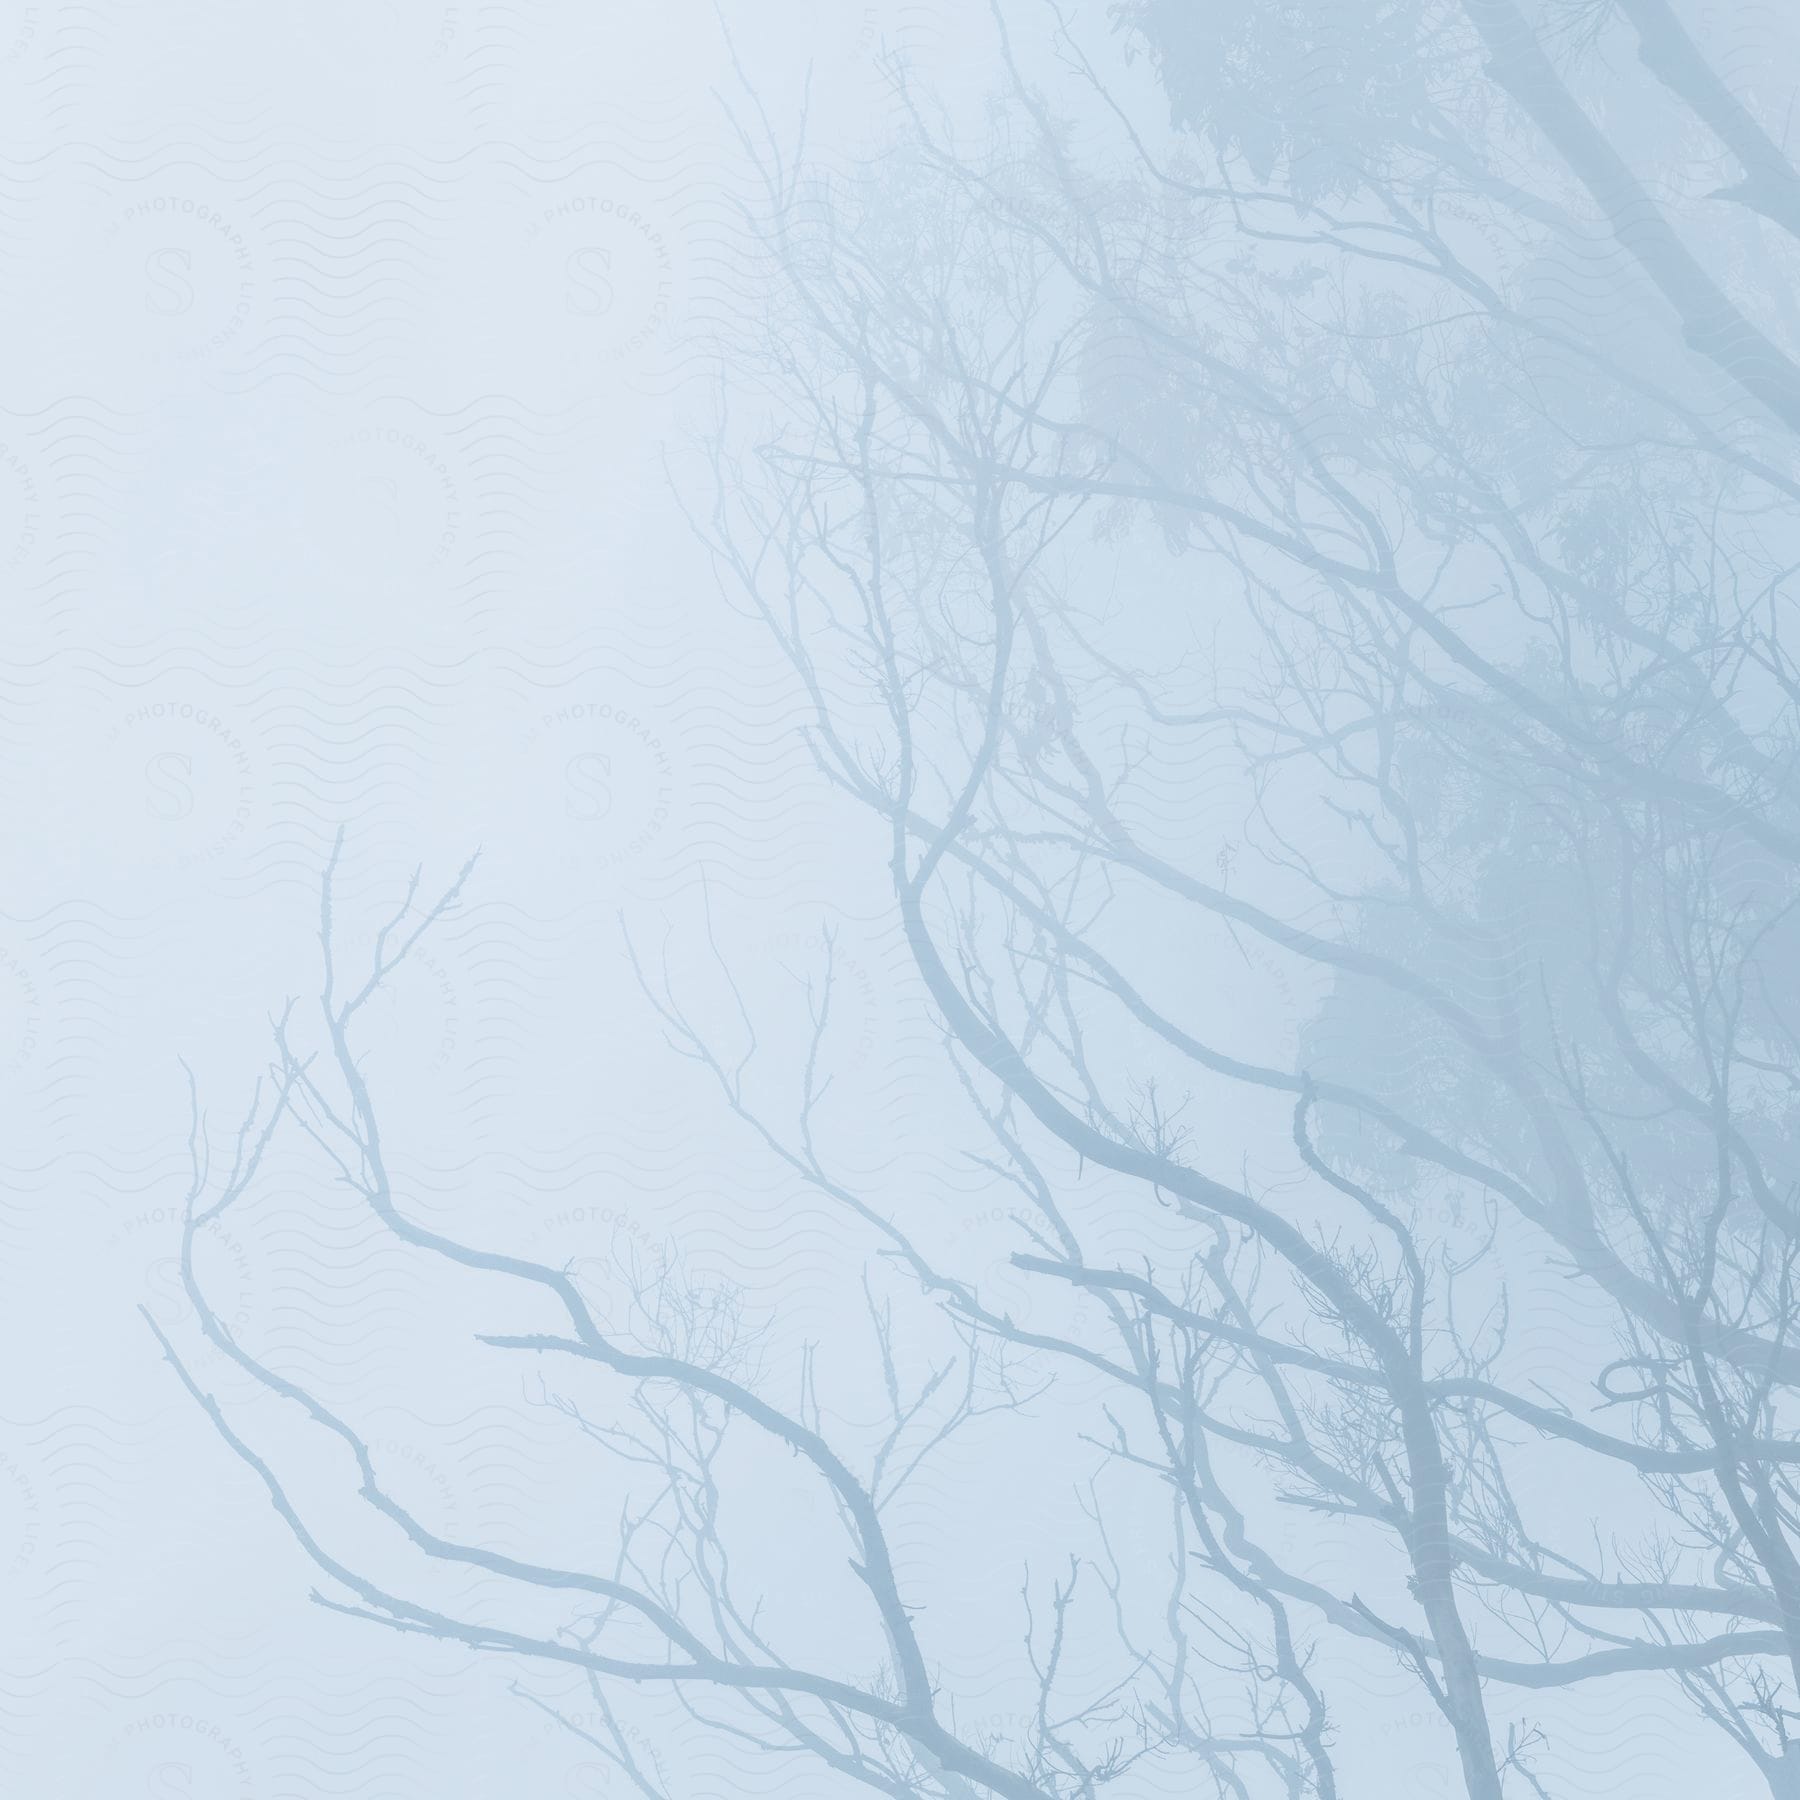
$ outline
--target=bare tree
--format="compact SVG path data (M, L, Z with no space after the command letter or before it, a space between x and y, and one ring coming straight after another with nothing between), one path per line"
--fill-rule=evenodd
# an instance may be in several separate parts
M492 1619L381 1588L326 1549L216 1398L186 1379L350 1607L393 1626L582 1669L613 1732L603 1746L643 1793L666 1791L612 1711L622 1690L664 1685L713 1727L894 1794L1090 1795L1113 1783L1334 1797L1345 1729L1324 1670L1361 1656L1405 1668L1435 1714L1469 1800L1561 1792L1558 1696L1584 1683L1639 1683L1733 1746L1780 1796L1800 1793L1800 1447L1794 1443L1799 841L1794 660L1782 642L1794 533L1796 179L1764 94L1735 92L1664 0L1520 10L1508 0L1409 0L1362 16L1324 0L1239 0L1202 10L1145 0L1120 11L1170 107L1166 126L1051 13L1002 43L1011 86L976 140L895 75L913 130L878 166L836 174L792 160L753 109L744 130L770 278L762 332L734 349L772 399L713 445L714 505L695 514L731 600L752 607L797 673L818 769L844 799L934 1008L970 1157L1011 1209L1026 1307L843 1173L829 1146L832 959L816 970L792 1105L777 1112L662 967L637 966L669 1032L765 1154L833 1202L903 1288L869 1299L888 1394L884 1430L852 1456L814 1401L779 1402L729 1297L648 1269L603 1321L569 1273L431 1232L396 1205L353 1035L359 1010L434 917L407 902L352 992L337 974L327 878L324 1049L309 1057L281 1022L268 1086L220 1186L199 1147L184 1272L203 1327L244 1373L350 1447L368 1500L426 1554L494 1577ZM564 1416L644 1479L605 1570L535 1567L441 1538L386 1496L357 1428L234 1341L195 1278L194 1237L253 1185L262 1148L283 1121L303 1130L403 1243L533 1291L556 1322L482 1341L611 1379ZM964 1727L887 1537L891 1496L952 1433L1045 1397L1087 1501L1060 1573L1034 1593L1018 1661L1036 1708L1004 1739ZM723 1462L745 1432L796 1456L839 1519L873 1637L854 1671L816 1669L779 1646L738 1591Z

